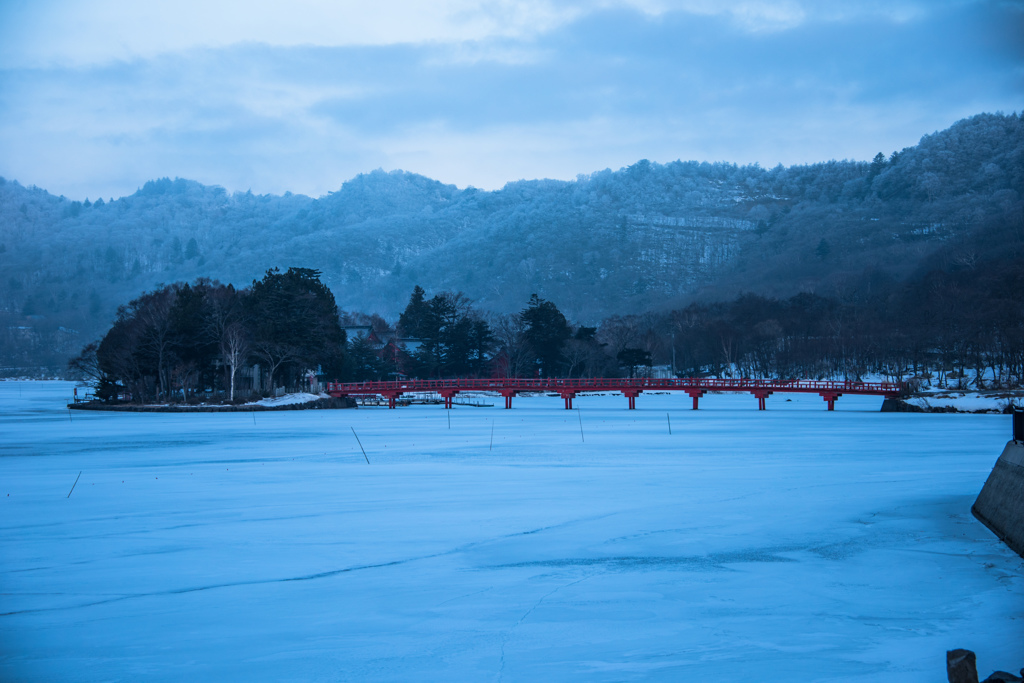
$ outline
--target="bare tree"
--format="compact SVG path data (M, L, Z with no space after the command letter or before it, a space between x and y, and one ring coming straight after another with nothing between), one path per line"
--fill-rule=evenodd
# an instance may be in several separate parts
M243 322L245 317L244 296L245 290L237 291L230 285L226 286L218 286L215 282L210 284L207 293L207 308L204 333L212 340L222 340L226 331L231 325Z
M299 349L286 343L282 343L269 339L261 339L253 343L253 354L266 362L268 366L268 383L272 393L276 388L276 372L285 363L300 359Z
M236 375L239 367L246 362L250 352L249 341L244 326L236 322L227 325L224 329L220 342L220 351L229 370L230 401L234 401L235 393Z
M239 367L245 364L250 355L251 349L246 323L245 290L240 292L229 286L212 288L208 296L208 310L205 333L212 339L218 342L221 357L229 373L229 400L234 401L236 378Z
M598 340L608 345L610 354L614 356L628 347L636 347L640 341L641 336L639 318L634 315L621 316L615 315L602 321L597 334Z
M173 352L174 342L172 332L171 310L177 297L177 290L171 286L143 295L138 301L138 318L145 330L142 344L152 355L156 361L159 396L169 396L170 388L169 366Z
M69 369L74 373L80 375L82 379L93 384L93 386L97 386L103 376L103 372L100 368L97 356L97 351L99 346L99 342L92 342L85 346L80 354L68 362Z
M196 364L191 362L186 363L178 362L170 369L170 374L182 396L182 400L186 401L189 394L196 390L199 377L199 372Z
M587 368L591 346L593 344L576 339L570 339L565 344L563 348L563 357L565 362L566 374L569 377L583 376Z
M494 337L507 359L505 370L505 377L521 377L529 371L533 363L532 350L526 336L526 326L519 315L512 315L495 315L490 322Z

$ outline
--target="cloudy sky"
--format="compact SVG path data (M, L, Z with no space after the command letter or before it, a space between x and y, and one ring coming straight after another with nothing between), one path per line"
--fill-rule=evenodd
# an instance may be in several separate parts
M122 196L156 176L185 177L234 190L322 195L361 171L401 168L454 184L491 189L520 178L562 178L649 160L721 160L769 166L846 158L864 159L913 144L922 136L980 111L1018 111L1024 107L1024 2L955 0L820 0L611 0L589 3L540 0L408 0L259 2L97 0L90 2L0 0L0 175L74 198Z

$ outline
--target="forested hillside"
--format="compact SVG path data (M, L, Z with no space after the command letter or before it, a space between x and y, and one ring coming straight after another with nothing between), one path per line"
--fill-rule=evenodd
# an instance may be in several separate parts
M160 284L211 276L224 283L246 286L272 266L320 269L340 308L395 317L417 283L430 291L462 291L482 309L517 312L533 293L554 301L572 320L593 325L609 315L686 306L688 302L732 299L744 291L783 298L803 291L847 301L865 300L879 283L921 279L927 271L1007 267L1024 255L1024 121L1017 115L981 114L921 139L918 145L865 162L841 161L768 169L724 163L642 161L618 171L605 170L570 181L518 181L494 192L457 188L411 173L378 171L358 176L324 198L233 193L184 179L151 181L127 198L78 202L0 178L0 368L60 367L65 359L108 330L117 306Z

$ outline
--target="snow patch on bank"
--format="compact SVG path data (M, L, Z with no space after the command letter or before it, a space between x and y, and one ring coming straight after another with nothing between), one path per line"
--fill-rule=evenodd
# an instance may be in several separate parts
M1024 398L1004 395L986 395L976 392L954 392L950 393L943 393L925 397L921 396L906 399L907 403L921 408L925 410L943 410L952 409L958 412L977 413L1003 413L1011 403L1015 405L1024 405Z
M274 407L307 403L318 401L322 398L329 398L326 394L322 395L307 393L294 393L284 395L279 397L267 398L245 404L246 405L257 405L269 407Z

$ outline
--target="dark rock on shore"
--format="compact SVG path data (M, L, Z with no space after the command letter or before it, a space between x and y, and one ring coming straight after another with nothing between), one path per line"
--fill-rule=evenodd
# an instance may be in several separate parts
M890 398L886 398L881 407L881 412L908 412L921 413L926 412L923 408L909 403L902 399Z

